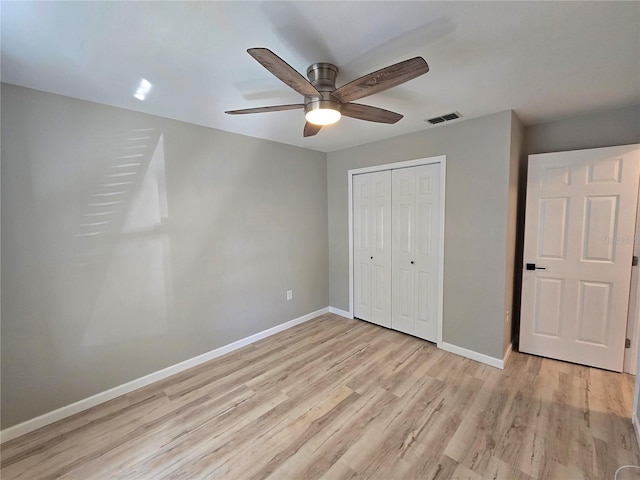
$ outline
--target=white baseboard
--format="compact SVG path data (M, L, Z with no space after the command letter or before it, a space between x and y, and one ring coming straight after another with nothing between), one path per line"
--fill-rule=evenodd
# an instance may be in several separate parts
M497 368L504 369L505 360L510 352L510 348L507 352L504 359L493 357L480 353L461 347L445 342L443 342L437 346L446 351L471 359Z
M353 315L352 315L347 311L342 310L334 307L329 307L329 312L346 318L353 319Z
M248 345L259 340L280 332L329 312L330 308L326 307L318 310L229 344L142 377L60 408L6 429L0 432L0 444L43 427L100 404L130 392L221 356Z

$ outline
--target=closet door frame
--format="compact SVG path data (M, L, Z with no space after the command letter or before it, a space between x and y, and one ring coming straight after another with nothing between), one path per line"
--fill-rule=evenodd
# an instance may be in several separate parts
M443 293L444 271L444 241L445 205L446 155L431 157L354 169L348 171L348 216L349 250L349 318L354 318L354 249L353 226L353 176L360 174L433 164L440 163L440 183L441 205L439 232L438 293L437 318L438 327L437 338L437 344L439 348L442 343L443 321Z

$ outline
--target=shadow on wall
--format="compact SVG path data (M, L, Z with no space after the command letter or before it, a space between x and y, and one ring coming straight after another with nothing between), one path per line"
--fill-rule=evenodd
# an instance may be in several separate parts
M270 168L267 163L261 168L241 161L221 165L209 149L197 145L189 160L176 156L176 132L168 136L157 127L95 133L72 146L68 145L56 155L73 155L66 187L54 186L49 194L43 196L40 181L32 177L33 196L38 212L31 228L40 241L39 256L43 261L27 276L40 277L46 296L35 301L45 313L35 322L39 330L48 332L49 352L42 355L47 360L28 364L53 383L77 374L77 388L84 389L91 385L85 378L93 375L102 382L119 375L119 383L159 369L263 329L251 323L272 313L257 315L273 298L277 284L265 289L265 276L271 278L276 263L281 273L291 278L297 266L279 261L280 249L298 250L306 247L287 230L292 215L282 205L295 203L295 195L265 181L258 190L249 179ZM32 175L41 176L42 165L32 165ZM255 203L248 191L262 199ZM34 163L51 161L39 157ZM46 369L54 369L56 373L44 374ZM234 322L216 321L233 317ZM178 212L170 220L169 211ZM233 301L239 295L244 302Z
M72 163L82 171L68 184L66 193L53 192L47 206L42 204L42 199L36 199L37 217L46 217L31 228L41 240L40 255L42 263L39 276L46 297L36 301L45 313L39 323L48 334L51 350L46 359L47 368L65 376L78 374L97 360L104 365L102 354L121 350L121 345L164 334L168 330L172 297L172 283L169 236L166 227L168 212L163 135L157 128L138 128L111 134L92 135L66 152L77 157ZM37 190L38 181L34 178L32 189ZM38 168L32 167L32 175L38 175Z
M172 280L169 236L166 227L168 212L163 135L159 128L104 128L103 124L90 125L86 122L68 135L63 121L53 122L46 115L25 124L19 113L13 128L23 130L23 137L12 136L3 126L3 143L2 295L2 411L3 427L45 412L104 389L95 386L123 374L112 371L132 360L132 345L167 333L172 299ZM142 369L148 360L141 360Z
M105 160L99 169L94 186L83 205L74 236L75 252L72 261L74 291L85 293L87 311L81 312L78 320L89 320L78 345L82 348L92 347L161 334L168 329L168 313L172 297L169 245L166 223L168 215L163 136L153 128L126 131L113 142L115 149ZM63 298L69 292L60 292Z

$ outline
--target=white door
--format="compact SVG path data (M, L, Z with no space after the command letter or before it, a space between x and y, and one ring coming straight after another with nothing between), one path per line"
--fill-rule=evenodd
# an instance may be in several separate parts
M617 371L622 371L634 239L640 160L640 150L637 145L535 155L530 155L528 171L520 339L520 351Z
M431 164L422 166L393 170L392 179L393 252L392 257L393 294L392 303L392 328L436 343L438 332L439 257L440 247L440 164Z
M386 327L391 327L391 171L384 171L374 173L355 175L353 181L354 256L354 316Z

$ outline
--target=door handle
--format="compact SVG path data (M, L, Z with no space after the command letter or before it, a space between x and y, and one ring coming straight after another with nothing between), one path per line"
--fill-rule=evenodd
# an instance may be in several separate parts
M527 263L526 266L526 270L531 270L529 271L538 270L546 270L546 267L539 267L534 263Z
M409 262L413 265L414 263L414 261Z
M373 259L375 257L371 256L370 259Z

